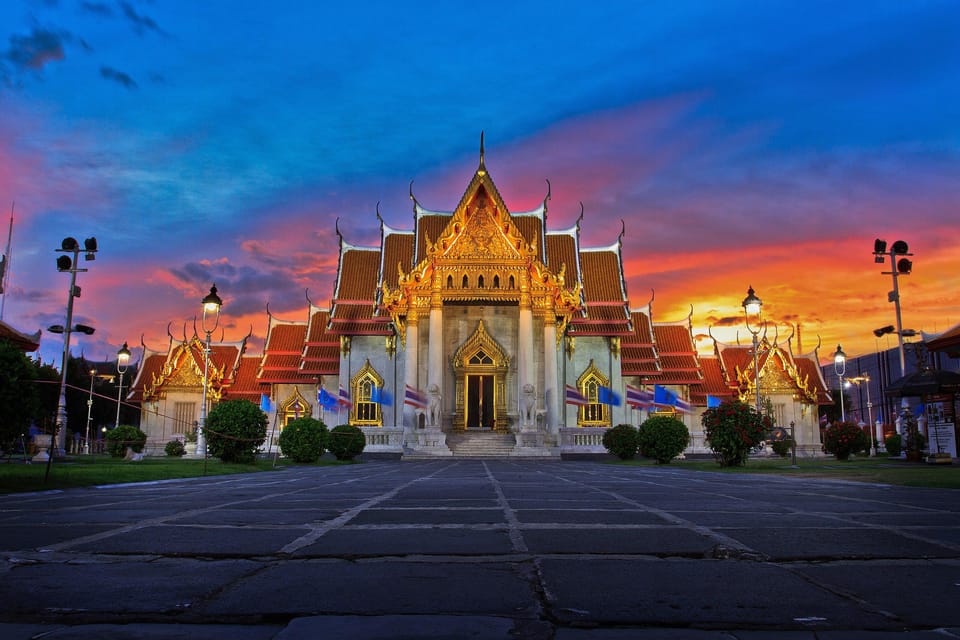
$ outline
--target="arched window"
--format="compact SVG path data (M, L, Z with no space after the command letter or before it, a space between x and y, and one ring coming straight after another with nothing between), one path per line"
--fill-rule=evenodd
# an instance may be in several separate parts
M508 288L510 289L514 289L515 287L515 280L513 275L509 276L508 284Z
M484 278L482 274L478 276L477 285L478 288L484 288Z
M494 289L498 289L500 288L500 284L499 275L494 275L493 280L493 287Z
M452 275L448 275L446 286L447 289L452 289L453 287L453 280Z
M351 380L351 389L354 403L351 412L350 424L368 426L382 426L382 418L381 405L375 401L378 390L383 390L383 379L370 364L368 359L365 364Z
M609 387L609 381L594 364L592 359L589 365L578 379L577 386L589 403L580 408L578 419L578 426L609 426L609 405L599 403L600 387Z
M462 283L461 288L465 288L464 289L469 287L469 283L468 276L464 275L462 279Z

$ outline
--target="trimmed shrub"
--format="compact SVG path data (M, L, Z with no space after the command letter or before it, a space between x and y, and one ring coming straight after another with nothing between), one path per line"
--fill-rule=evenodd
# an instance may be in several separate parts
M218 403L209 413L204 430L208 453L226 462L253 463L256 452L266 439L267 431L267 418L257 405L247 400L236 399Z
M637 453L638 447L638 433L636 428L629 424L620 424L607 430L603 436L602 442L607 451L623 460L633 459Z
M182 457L186 452L184 444L178 439L173 439L166 443L164 450L167 457Z
M682 453L689 443L689 432L685 424L680 420L671 416L654 416L649 418L640 425L637 431L637 440L639 452L644 456L656 459L659 464L666 464Z
M338 460L351 460L356 456L362 453L366 443L364 434L360 428L347 424L335 426L328 435L327 444L328 448Z
M135 453L142 453L147 437L145 433L136 427L128 425L120 425L106 434L106 444L107 450L111 457L121 458L126 455L127 447L131 447Z
M885 438L884 442L886 450L889 456L896 457L900 455L902 451L902 439L899 433L892 433Z
M790 452L793 442L789 437L782 440L775 440L771 442L771 448L775 454L781 457L786 457Z
M851 421L835 423L825 430L823 436L823 450L827 453L835 455L838 460L846 460L851 455L869 449L869 439L860 426Z
M327 427L322 421L309 417L303 417L292 421L285 426L279 435L279 445L283 455L298 463L314 463L324 454L327 440Z
M738 401L727 401L716 407L707 409L701 418L707 442L714 454L715 458L722 467L745 465L751 451L759 446L772 426L769 418L760 415L751 405Z

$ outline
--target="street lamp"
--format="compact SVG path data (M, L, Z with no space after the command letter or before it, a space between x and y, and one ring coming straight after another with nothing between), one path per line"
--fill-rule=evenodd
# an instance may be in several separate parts
M64 344L62 356L60 392L56 424L56 434L54 446L55 455L63 456L65 450L67 415L66 404L67 364L69 356L70 335L72 330L74 298L79 297L81 292L80 287L76 286L76 274L88 270L78 267L80 251L85 252L85 260L90 261L95 259L98 248L96 239L92 237L85 240L82 250L77 240L71 237L62 239L61 248L55 250L61 253L73 253L72 259L67 255L63 255L57 258L56 263L58 271L70 273L71 279L68 295L66 323L60 328L64 334ZM89 334L93 333L94 329L85 325L77 325L76 330ZM49 473L49 464L46 472Z
M128 348L126 340L120 349L117 353L117 370L119 374L117 405L115 428L119 427L121 402L122 402L122 393L123 377L130 359L131 353Z
M839 390L841 405L841 417L842 421L845 421L845 416L843 384L843 377L845 372L846 354L843 352L840 344L838 344L837 349L834 355L834 363L835 371L837 375L839 383Z
M891 272L880 272L884 275L891 274L893 282L893 290L888 293L888 302L895 303L895 310L901 372L901 377L906 375L904 343L903 342L904 332L902 324L898 276L903 275L909 275L912 271L912 261L905 256L911 256L908 245L905 241L899 240L893 243L888 252L886 241L878 238L875 242L873 254L877 264L884 264L889 255ZM892 331L885 331L886 327L882 330L878 330L874 333L879 336Z
M870 433L871 433L871 443L873 450L873 455L877 456L877 442L872 415L872 405L870 393L870 385L871 379L868 374L863 374L859 376L848 378L846 382L856 384L859 388L862 383L866 382L868 416Z
M90 368L88 372L90 377L89 397L87 402L88 406L88 412L85 433L84 446L83 451L85 455L90 455L90 449L89 443L90 433L90 429L92 418L93 392L94 382L96 373L96 369Z
M758 336L762 328L762 302L760 298L755 295L754 289L750 286L747 293L747 297L743 300L742 305L744 312L747 329L752 335L752 339L754 363L756 398L756 410L759 415L761 411L760 375L759 366L759 341Z
M205 427L207 415L208 376L211 335L218 325L222 300L217 294L215 283L211 288L209 294L203 298L202 303L203 308L202 327L205 333L203 391L200 420L197 432L197 454L206 457L206 448ZM208 323L212 321L212 326L208 327ZM212 317L212 320L208 321L208 317Z

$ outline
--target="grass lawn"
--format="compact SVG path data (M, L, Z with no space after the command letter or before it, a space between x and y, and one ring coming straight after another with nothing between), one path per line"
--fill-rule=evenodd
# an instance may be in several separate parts
M702 471L710 471L726 473L737 473L772 474L795 477L806 477L855 481L906 486L960 489L960 464L936 465L923 462L907 462L902 459L891 459L883 455L876 457L852 457L847 461L839 461L832 457L810 458L798 458L796 467L791 466L791 458L751 457L744 467L721 468L713 459L674 460L667 466ZM655 461L644 459L619 462L615 464L633 464L657 466Z
M88 486L161 480L265 471L284 468L290 464L284 459L279 459L275 468L272 460L260 460L250 465L223 462L214 458L206 460L160 457L148 457L138 463L105 456L75 456L63 461L53 461L48 479L44 482L47 467L45 463L26 464L16 459L0 464L0 493L25 492ZM318 464L350 464L336 461L322 461Z

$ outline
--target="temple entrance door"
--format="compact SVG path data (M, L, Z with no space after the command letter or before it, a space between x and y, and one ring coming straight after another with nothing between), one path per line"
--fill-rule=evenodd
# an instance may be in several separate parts
M496 411L493 375L479 375L473 374L467 376L465 407L466 411L466 429L483 429L492 430L495 424Z

